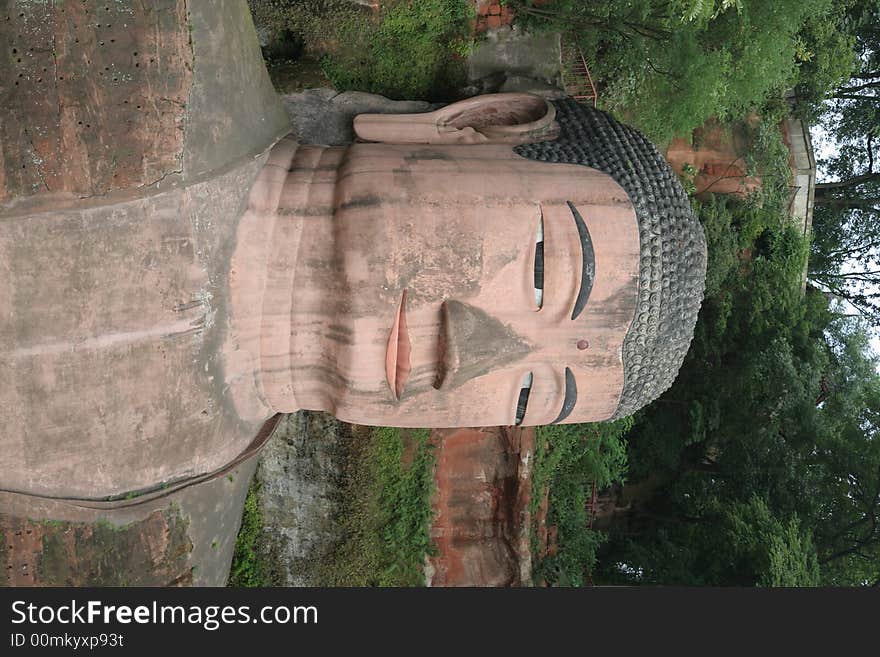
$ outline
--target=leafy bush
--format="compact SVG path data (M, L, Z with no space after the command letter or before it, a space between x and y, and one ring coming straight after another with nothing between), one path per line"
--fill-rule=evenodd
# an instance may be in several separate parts
M343 537L328 563L322 565L321 579L325 585L357 586L415 586L424 584L424 566L426 555L431 552L430 525L432 519L433 471L434 456L428 430L405 430L383 427L373 430L369 439L354 456L342 490L338 521L343 530Z
M585 582L585 573L594 566L597 550L605 539L604 534L590 529L586 506L594 482L599 491L614 483L622 483L626 470L626 443L623 437L632 424L630 418L610 423L562 425L538 427L532 489L532 504L535 511L545 486L549 486L549 509L547 522L558 528L558 553L540 560L533 575L555 585L582 586Z
M266 539L263 529L263 518L258 498L259 485L255 477L246 496L241 526L235 544L228 585L234 587L263 587L272 585L269 568L266 561Z
M820 26L838 14L831 0L787 0L772 2L761 0L683 0L675 3L664 0L603 0L587 3L576 0L560 0L547 7L534 7L529 0L514 0L522 18L531 28L560 30L581 46L591 70L601 87L600 100L604 107L620 114L661 144L676 136L685 136L712 116L725 120L742 118L747 112L801 82L803 87L830 84L850 65L849 41L832 38L834 33Z
M339 90L353 89L375 93L398 99L439 99L450 93L463 77L463 63L455 58L470 38L470 21L473 16L473 7L463 0L399 0L383 5L377 23L367 23L362 20L350 20L340 25L338 33L341 47L323 59L324 72Z
M471 22L474 16L474 7L465 0L389 0L381 2L379 15L345 0L249 0L255 18L271 35L288 32L302 40L307 51L320 58L324 73L337 89L366 91L400 99L448 100L464 78L464 64L461 55L467 52L472 39Z

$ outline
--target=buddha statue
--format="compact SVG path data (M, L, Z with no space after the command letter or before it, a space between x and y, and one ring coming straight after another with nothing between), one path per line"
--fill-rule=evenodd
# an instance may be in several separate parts
M223 583L249 475L275 416L303 409L325 411L352 423L408 427L451 427L603 421L631 414L669 388L688 349L702 296L706 257L704 236L671 169L643 136L600 112L569 100L549 101L523 93L475 97L422 115L359 115L353 124L360 141L346 146L302 145L288 133L287 118L268 80L245 2L172 2L12 4L0 33L7 56L0 61L0 456L0 527L16 550L27 552L24 575L13 568L8 583L120 583L87 562L60 565L52 578L39 563L55 534L42 520L69 522L82 545L95 546L98 522L109 521L132 542L129 584ZM164 553L146 538L152 531L165 536Z

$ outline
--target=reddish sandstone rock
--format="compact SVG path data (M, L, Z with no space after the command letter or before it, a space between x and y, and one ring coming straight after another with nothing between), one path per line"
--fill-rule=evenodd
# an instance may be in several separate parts
M528 503L531 486L531 464L534 447L534 430L508 427L434 430L432 437L438 446L435 475L434 518L431 531L438 553L430 559L432 569L429 584L433 586L505 586L521 584L529 580L531 567Z
M489 15L487 22L488 29L492 29L500 27L502 23L500 16L496 15Z
M690 139L674 138L666 149L666 158L674 170L680 174L688 167L694 174L693 181L696 194L710 193L725 194L744 197L760 185L760 178L748 174L748 169L744 154L748 151L749 143L747 124L736 125L730 132L713 119L694 131Z
M43 585L66 586L102 585L167 586L193 584L193 575L189 557L193 547L187 532L187 524L177 511L170 509L163 511L157 510L142 520L118 528L106 523L39 521L0 515L0 533L9 544L5 558L6 584L13 586L39 586Z

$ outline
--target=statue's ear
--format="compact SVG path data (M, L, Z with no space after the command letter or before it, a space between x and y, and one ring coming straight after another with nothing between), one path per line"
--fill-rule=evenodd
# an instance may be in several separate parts
M430 113L412 114L360 114L354 118L354 131L361 140L397 144L471 144L494 143L522 144L553 139L558 135L559 127L555 119L555 107L544 98L526 93L504 93L478 96L452 104Z

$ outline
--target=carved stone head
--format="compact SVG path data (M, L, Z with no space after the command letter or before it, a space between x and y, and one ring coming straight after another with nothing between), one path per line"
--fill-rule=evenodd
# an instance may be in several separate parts
M703 234L672 171L642 135L599 112L568 101L551 102L526 94L497 94L473 98L429 113L412 115L359 115L354 130L365 143L333 148L299 146L289 141L277 145L253 192L251 212L243 219L243 229L271 231L263 253L241 252L241 269L262 282L243 282L255 291L263 284L278 321L264 321L260 369L265 396L273 410L323 409L342 419L365 424L445 427L599 421L630 414L669 387L688 348L701 299L706 257ZM266 262L266 271L248 269L244 262Z

